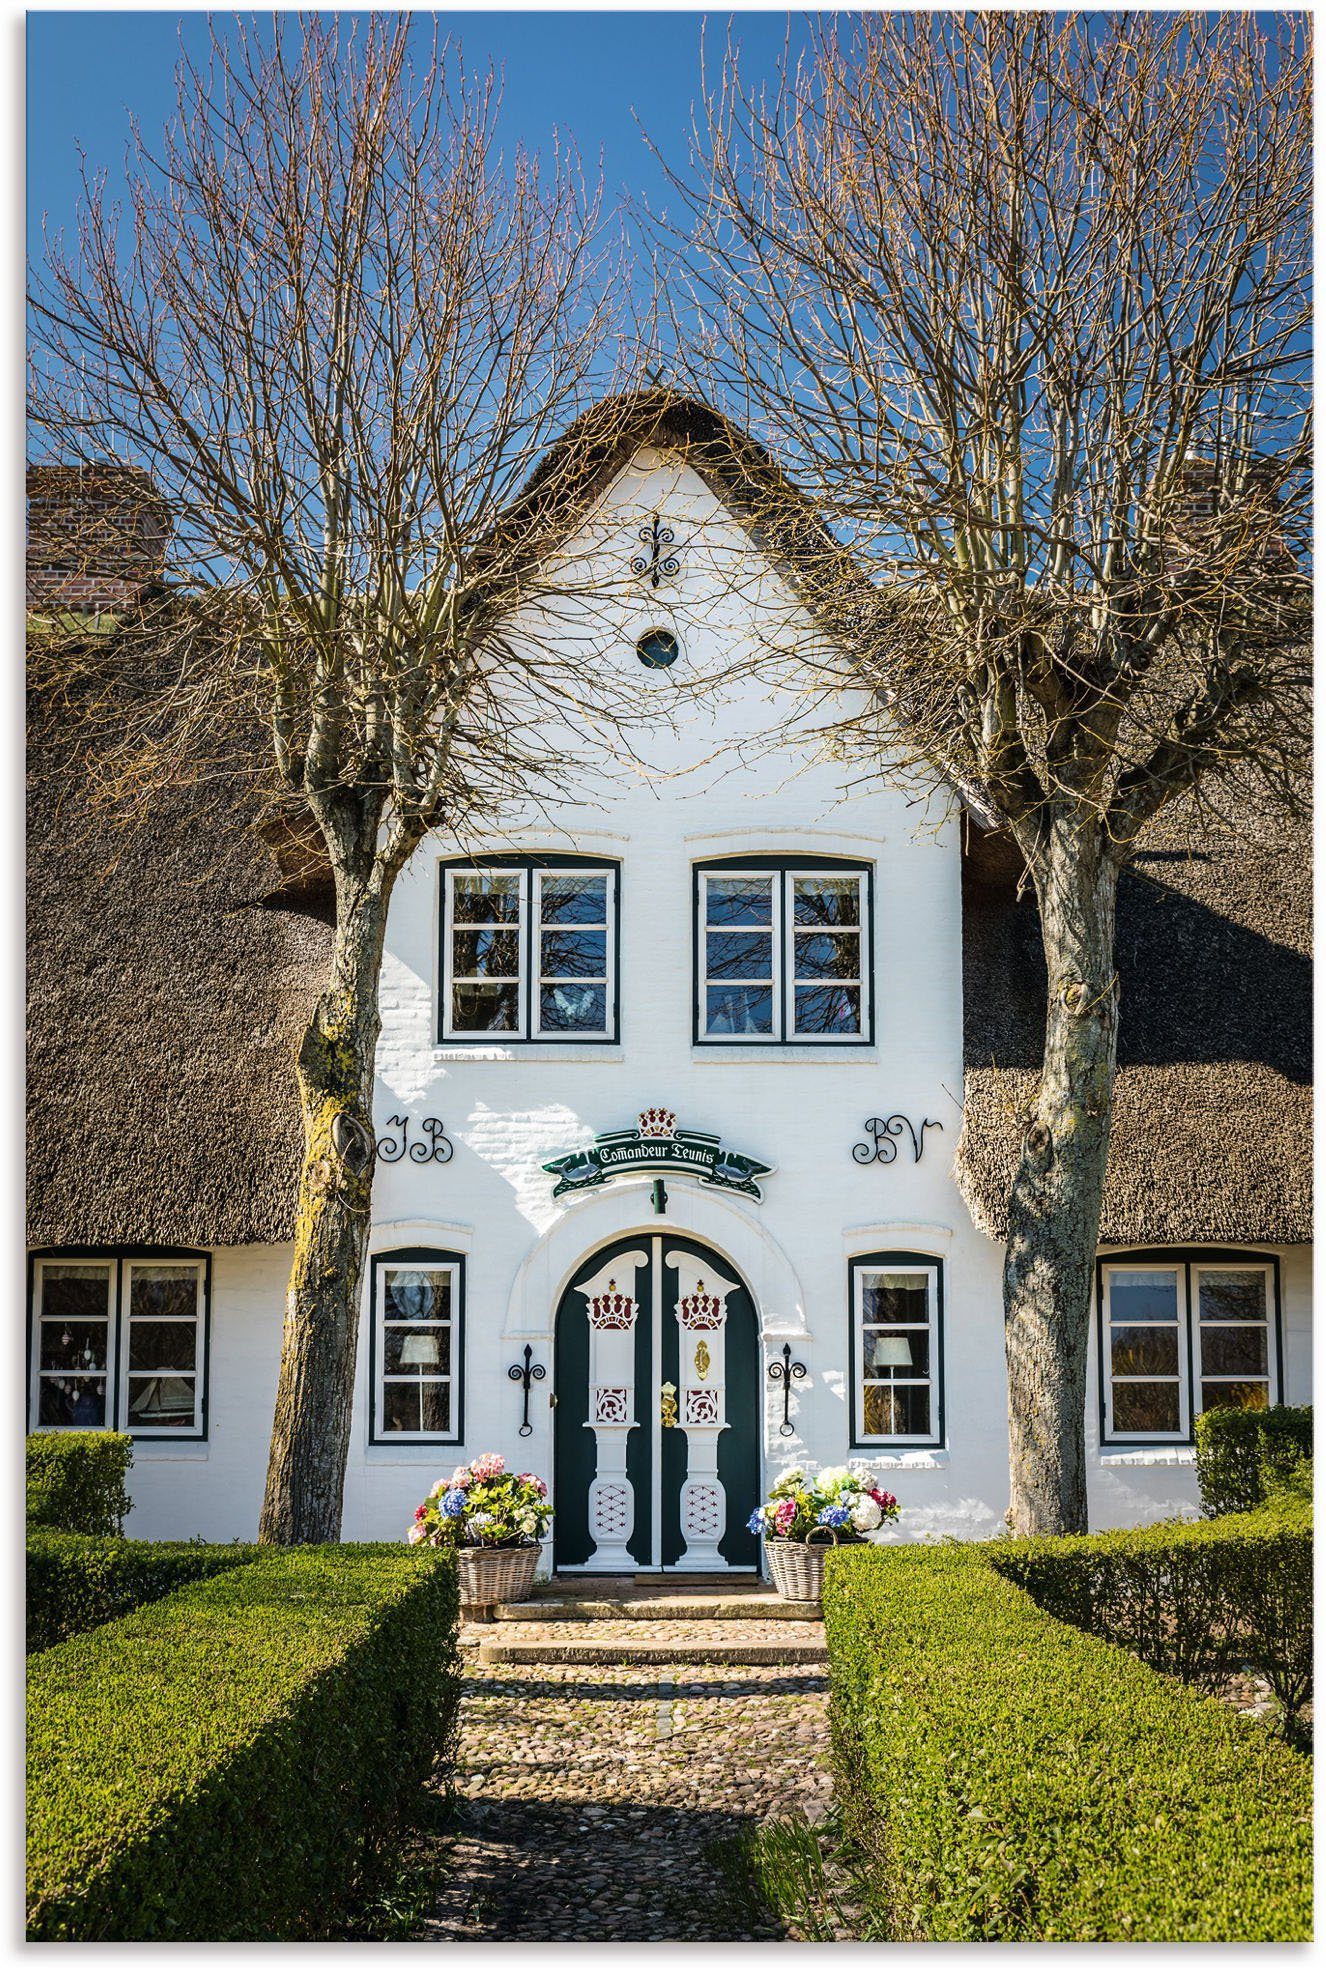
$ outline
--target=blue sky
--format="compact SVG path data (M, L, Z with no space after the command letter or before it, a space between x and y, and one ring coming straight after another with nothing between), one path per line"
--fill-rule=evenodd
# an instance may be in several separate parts
M700 101L701 39L706 21L710 62L721 52L730 19L743 52L745 72L773 74L790 22L787 12L544 12L448 12L436 17L462 45L468 68L494 65L505 72L504 138L542 149L557 126L573 135L591 172L602 149L606 188L615 196L623 187L657 205L665 196L664 180L633 119L633 111L672 160L683 161L692 106ZM207 17L201 13L58 11L27 14L28 215L34 249L43 213L54 229L72 227L78 189L78 148L118 180L130 118L136 117L149 138L163 126L173 106L173 71L182 35L191 49L205 45ZM801 16L793 27L798 41L805 35Z

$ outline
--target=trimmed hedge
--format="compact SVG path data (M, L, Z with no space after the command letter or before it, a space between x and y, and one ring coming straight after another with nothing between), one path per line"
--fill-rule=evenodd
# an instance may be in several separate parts
M370 1861L390 1842L439 1753L449 1746L459 1692L455 1631L459 1595L451 1554L413 1552L394 1544L263 1549L255 1559L46 1651L29 1664L29 1937L36 1940L193 1940L308 1939L329 1931Z
M28 1531L26 1559L27 1652L37 1652L111 1620L117 1619L186 1585L256 1557L256 1548L188 1543L158 1543L82 1535L36 1528Z
M824 1592L836 1774L847 1826L869 1854L865 1909L868 1937L912 1941L1298 1941L1311 1932L1311 1775L1306 1759L1227 1709L1094 1636L1054 1619L991 1563L989 1547L956 1545L842 1548L829 1554Z
M1246 1665L1265 1675L1280 1702L1289 1732L1313 1688L1313 1539L1310 1507L1287 1490L1259 1511L1085 1536L1006 1542L990 1547L990 1563L1023 1588L1045 1611L1130 1650L1155 1668L1210 1690Z
M131 1504L124 1481L133 1458L131 1436L104 1430L30 1434L26 1439L26 1513L29 1524L98 1537L118 1535Z
M1269 1490L1299 1461L1312 1458L1312 1407L1277 1406L1259 1410L1220 1408L1201 1413L1195 1422L1196 1470L1203 1508L1207 1516L1253 1510L1265 1501Z

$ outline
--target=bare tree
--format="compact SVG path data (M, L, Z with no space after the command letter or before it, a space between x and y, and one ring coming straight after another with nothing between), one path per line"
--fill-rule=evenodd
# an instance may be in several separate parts
M113 659L82 664L79 714L123 723L121 742L99 753L117 799L149 809L162 774L250 769L263 806L328 859L336 893L330 974L305 1031L296 1064L306 1137L261 1537L285 1543L338 1537L374 1158L371 1109L384 931L395 879L429 830L460 827L555 768L556 732L590 707L580 679L517 633L523 605L549 598L540 563L575 461L526 485L545 448L612 368L615 261L573 156L558 152L549 168L496 148L497 89L438 46L415 72L409 15L381 14L345 23L335 16L277 16L269 32L214 36L206 65L180 64L177 112L156 155L134 134L123 215L87 175L76 245L51 244L33 295L32 423L60 462L120 461L148 469L173 526L164 591L124 618Z
M837 713L836 741L946 781L983 825L1012 837L1038 900L1049 991L1043 1063L1010 1200L1005 1289L1013 1521L1019 1532L1085 1529L1085 1373L1091 1282L1108 1148L1119 1011L1114 949L1116 880L1148 823L1169 801L1202 801L1232 776L1291 797L1304 750L1309 436L1310 109L1304 19L1240 14L996 14L878 14L813 30L811 54L768 91L746 88L730 51L696 143L699 176L674 175L693 218L690 293L703 322L694 369L785 463L826 516L818 599L834 625L819 688L868 687L864 714Z

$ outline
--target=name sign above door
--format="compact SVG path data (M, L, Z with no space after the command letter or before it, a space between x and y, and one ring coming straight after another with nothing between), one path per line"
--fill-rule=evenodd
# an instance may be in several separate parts
M635 1128L598 1135L590 1147L562 1155L542 1165L546 1172L559 1177L552 1196L600 1185L615 1177L666 1172L694 1176L707 1185L735 1191L762 1200L756 1178L771 1174L775 1166L725 1148L720 1137L677 1127L672 1111L655 1107L640 1114Z

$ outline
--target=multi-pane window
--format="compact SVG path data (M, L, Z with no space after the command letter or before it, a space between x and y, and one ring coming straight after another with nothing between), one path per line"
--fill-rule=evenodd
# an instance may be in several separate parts
M1264 1408L1276 1399L1276 1270L1275 1261L1222 1255L1150 1255L1102 1261L1100 1292L1105 1440L1190 1440L1195 1414L1217 1406Z
M457 1441L461 1435L461 1375L463 1260L454 1254L422 1250L381 1254L373 1260L375 1390L372 1435L377 1440L439 1439Z
M502 862L487 866L448 867L445 871L442 1036L446 1039L573 1041L616 1037L617 872L613 866L588 863L549 864Z
M773 1043L865 1042L870 1036L869 873L864 868L753 864L746 867L709 867L697 870L698 1035L702 1042Z
M153 1257L89 1256L42 1256L33 1261L32 1317L33 1323L31 1410L36 1429L119 1427L141 1437L201 1437L205 1431L205 1361L208 1260L167 1254Z
M941 1440L940 1367L941 1267L937 1259L914 1253L887 1253L853 1260L851 1301L854 1419L853 1444L937 1445Z

